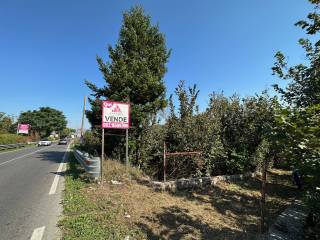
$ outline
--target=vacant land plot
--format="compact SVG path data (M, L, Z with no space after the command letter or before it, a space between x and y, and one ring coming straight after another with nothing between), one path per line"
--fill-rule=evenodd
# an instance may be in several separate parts
M259 217L260 180L256 178L234 183L220 183L217 187L199 190L172 193L164 192L156 192L144 184L143 177L139 171L132 169L126 170L124 166L116 162L106 161L106 182L101 186L91 183L86 183L81 171L72 157L66 180L66 190L64 204L64 217L60 223L65 239L181 239L256 239L258 235ZM272 222L279 213L296 197L297 190L291 185L290 172L275 170L269 173L267 206L268 212L268 220ZM124 183L119 185L110 184L111 179Z

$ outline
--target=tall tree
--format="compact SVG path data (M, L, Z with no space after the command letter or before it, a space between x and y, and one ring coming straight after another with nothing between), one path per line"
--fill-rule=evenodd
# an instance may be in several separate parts
M320 0L309 0L314 6L314 11L308 14L307 20L298 21L295 25L301 27L313 39L300 38L299 43L305 50L306 62L294 66L288 67L284 55L280 52L275 53L276 61L272 71L281 78L291 80L286 89L282 89L277 85L275 85L275 90L282 94L283 98L288 104L286 108L280 109L276 119L278 124L276 128L277 137L280 141L284 154L290 163L301 169L305 175L312 176L311 181L315 188L307 194L307 203L311 211L310 213L314 222L320 224L320 203L319 199L320 173L320 140L319 142L320 103L320 40L318 40L320 29L320 13L319 15Z
M319 109L320 103L320 40L309 40L305 38L301 38L298 43L304 48L306 57L306 63L293 66L288 68L284 55L278 51L275 56L277 61L272 69L274 73L283 79L291 79L286 89L282 89L276 84L275 89L281 94L288 105L287 107L278 111L277 124L277 137L283 141L279 142L285 145L285 151L287 158L297 164L304 165L308 162L312 162L311 159L318 158L320 154L319 149L320 143L317 139L316 129L313 123L315 119L319 120L319 116L316 109ZM307 20L300 20L295 25L300 27L305 30L309 36L317 37L320 31L320 15L318 11L320 4L320 0L309 0L314 6L314 11L307 15Z
M72 133L73 135L76 131L76 129L68 128L63 129L60 133L60 137L69 137Z
M304 48L306 57L306 63L288 67L288 65L284 54L279 51L275 55L276 61L272 69L274 74L285 80L291 80L285 89L281 88L278 84L274 85L275 90L282 94L285 101L295 107L305 107L314 104L320 103L320 70L319 72L320 64L320 40L311 41L311 40L304 38L299 39L299 44ZM308 14L307 20L298 21L295 25L305 30L307 34L316 37L320 30L320 16L318 10L320 6L320 0L309 0L314 6L314 11Z
M163 79L167 69L166 66L170 53L165 44L165 37L159 30L159 25L152 25L150 16L146 15L142 7L137 6L131 9L123 14L123 19L118 41L114 47L109 45L108 49L110 61L105 63L101 57L97 57L99 68L104 78L106 85L100 89L91 82L86 81L87 86L92 90L92 95L95 99L88 99L92 103L92 109L87 112L87 116L91 123L97 122L101 123L101 114L97 114L100 110L97 106L97 100L102 99L107 99L119 101L130 101L131 105L131 122L135 129L135 134L138 146L142 142L141 138L144 127L150 123L150 121L158 111L163 109L167 103L165 97L165 87Z
M2 112L0 112L0 133L6 133L10 132L11 125L13 124L13 117L11 117Z
M57 131L57 132L61 131L66 128L67 122L63 112L60 111L49 107L42 107L38 110L23 112L21 113L18 119L19 124L20 123L26 123L31 125L31 129L36 132L40 134L40 136L44 137L45 136L49 136L52 131Z

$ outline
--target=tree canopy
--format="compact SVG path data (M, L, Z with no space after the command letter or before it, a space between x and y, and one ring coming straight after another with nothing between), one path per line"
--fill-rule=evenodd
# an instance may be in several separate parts
M60 133L60 137L64 138L62 137L68 137L72 134L76 132L76 129L68 128L64 128Z
M277 136L279 144L286 144L283 148L286 153L284 155L287 159L292 161L296 165L310 169L310 165L317 166L320 164L315 164L315 158L319 162L320 153L319 149L318 132L319 116L320 94L320 40L312 41L305 38L301 38L298 43L304 48L306 57L306 63L302 63L294 66L288 67L284 56L280 51L275 54L276 61L272 71L282 79L290 80L286 89L282 89L277 85L275 85L275 90L282 94L283 99L286 101L287 105L284 109L277 110ZM318 34L320 30L320 15L318 12L320 5L320 0L309 0L314 6L314 11L308 14L307 19L298 21L295 25L306 31L306 34L312 36Z
M12 124L13 124L13 117L9 116L2 112L0 112L0 133L6 133L10 132Z
M155 121L157 113L165 108L167 104L165 93L166 90L163 79L167 70L166 65L170 55L170 50L167 49L164 36L160 31L158 25L153 25L150 16L146 15L142 7L136 6L123 13L123 19L118 41L113 48L110 44L108 47L110 62L104 62L101 57L97 57L97 61L101 72L105 81L105 86L101 88L90 82L86 81L87 86L92 90L92 98L88 98L91 105L91 110L87 111L86 115L93 128L101 125L101 100L109 100L130 102L131 114L131 123L132 127L130 137L131 150L136 152L136 161L138 161L143 145L143 133L150 123ZM118 145L119 139L114 137L112 144Z
M320 52L320 40L313 41L306 38L299 39L299 43L305 51L306 61L305 63L301 63L294 66L288 66L285 55L279 51L275 54L276 61L272 69L274 74L278 76L279 78L290 81L285 89L281 88L278 84L274 85L275 90L280 93L285 101L295 107L305 107L314 104L320 103L320 74L319 70ZM308 14L307 19L298 21L295 25L306 31L306 35L315 36L320 32L320 16L318 12L320 4L320 0L308 0L315 5L314 12Z
M110 61L105 63L101 57L97 57L97 61L101 72L106 83L105 87L99 88L90 82L86 81L87 86L92 90L94 98L101 99L107 99L119 101L130 101L131 105L131 118L133 126L138 127L147 119L154 115L166 106L165 91L165 86L163 80L164 75L166 72L166 66L170 53L167 49L164 36L159 30L159 25L152 25L150 16L145 14L143 8L138 6L131 9L123 14L123 20L118 41L113 48L110 44L108 49ZM97 110L96 105L92 102L96 99L89 99L93 106L91 111L87 112L88 119L91 123L95 122L94 117L101 117L101 115L96 115Z
M49 107L40 107L40 109L31 111L23 112L19 115L18 122L21 123L30 124L31 126L32 131L39 133L41 137L49 136L52 131L56 131L57 132L61 131L66 128L67 122L63 112L60 111Z
M304 48L306 59L304 63L289 67L283 54L280 51L275 54L276 61L274 67L272 68L273 72L281 78L290 81L285 90L276 85L273 87L281 94L287 105L284 109L277 109L276 120L277 123L275 129L277 142L283 152L283 157L291 164L296 167L300 168L305 176L311 177L311 182L314 186L314 190L307 194L307 203L313 216L314 223L320 223L320 193L319 189L320 181L320 146L319 135L320 131L319 127L320 119L320 42L317 38L320 31L320 13L319 15L320 0L309 0L314 6L314 11L307 15L307 20L300 20L295 25L306 31L306 34L316 40L304 38L299 39L299 44Z

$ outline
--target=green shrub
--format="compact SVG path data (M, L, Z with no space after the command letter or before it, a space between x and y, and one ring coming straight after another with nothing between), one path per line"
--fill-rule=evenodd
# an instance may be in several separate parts
M309 218L310 217L312 218L310 219L314 225L315 224L320 223L320 189L319 187L315 187L317 188L313 191L307 193L306 198L306 203L310 212Z
M53 141L57 139L56 138L51 136L49 136L48 139L49 141Z
M80 146L80 149L90 154L95 156L99 156L99 152L101 151L101 141L96 132L90 131L86 131L83 136Z
M28 138L25 136L21 136L14 134L0 134L0 144L8 144L23 143L28 141Z

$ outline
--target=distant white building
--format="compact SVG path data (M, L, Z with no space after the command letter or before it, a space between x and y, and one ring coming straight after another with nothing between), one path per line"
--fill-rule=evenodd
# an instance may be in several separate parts
M58 134L54 131L52 132L51 133L49 137L54 138L59 138L59 134Z
M76 137L80 138L81 136L81 129L77 129L75 135Z

